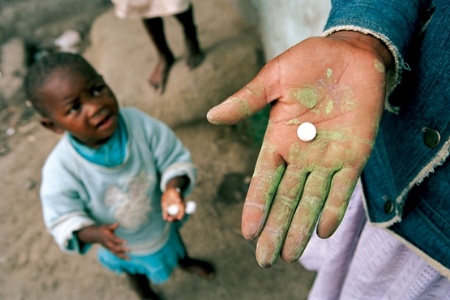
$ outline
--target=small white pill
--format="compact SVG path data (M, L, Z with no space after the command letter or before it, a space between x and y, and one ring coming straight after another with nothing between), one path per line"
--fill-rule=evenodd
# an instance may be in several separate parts
M172 216L174 216L178 214L179 210L179 209L178 205L174 204L170 205L167 209L167 213Z
M303 122L298 128L297 131L297 135L301 141L308 142L314 139L317 133L315 126L311 123L307 122Z
M192 201L188 201L186 204L186 208L185 210L186 214L191 214L195 213L196 209L196 202Z

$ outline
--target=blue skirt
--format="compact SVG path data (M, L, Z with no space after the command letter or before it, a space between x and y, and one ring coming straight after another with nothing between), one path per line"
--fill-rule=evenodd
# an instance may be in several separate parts
M98 258L101 264L106 268L121 275L124 272L131 274L137 274L146 275L151 282L155 284L161 284L165 282L169 279L172 272L178 265L178 261L186 256L186 251L177 231L178 231L178 226L171 226L169 237L168 241L162 248L155 253L147 255L139 255L129 254L129 260L125 260L118 257L108 250L102 247L99 248L98 254Z

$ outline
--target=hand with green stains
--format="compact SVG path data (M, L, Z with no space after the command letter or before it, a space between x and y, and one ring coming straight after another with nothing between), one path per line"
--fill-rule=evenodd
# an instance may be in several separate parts
M235 124L271 104L269 121L244 206L242 218L242 233L246 239L257 239L256 257L259 264L264 267L272 266L280 255L284 261L292 262L298 260L316 227L318 235L323 238L330 237L338 227L344 215L352 192L372 150L383 108L386 91L386 70L392 65L392 58L387 48L374 37L355 32L341 31L326 37L310 38L296 45L267 63L255 78L243 88L220 104L209 111L207 118L213 125ZM300 141L296 133L297 127L304 122L314 123L318 135L310 142Z

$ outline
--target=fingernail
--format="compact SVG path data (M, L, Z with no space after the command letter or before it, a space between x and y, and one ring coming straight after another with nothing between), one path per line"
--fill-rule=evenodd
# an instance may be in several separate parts
M206 116L206 117L208 121L209 122L214 125L220 125L220 122L217 121L214 116L214 111L217 106L216 106L212 108L208 111L208 112Z

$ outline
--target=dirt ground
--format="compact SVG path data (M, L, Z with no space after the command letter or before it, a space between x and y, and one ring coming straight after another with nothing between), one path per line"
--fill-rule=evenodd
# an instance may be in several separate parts
M199 179L193 194L187 198L197 202L198 209L181 231L190 256L208 260L215 265L218 274L212 282L176 270L168 282L154 288L165 299L305 299L316 274L304 270L298 263L288 264L281 261L271 268L265 269L258 266L254 257L255 243L245 240L240 233L240 217L248 181L252 173L257 154L259 149L242 127L214 127L202 119L185 126L178 127L174 130L190 151L199 171ZM0 161L1 186L0 209L0 299L137 299L127 284L125 277L114 274L102 268L96 261L96 247L84 256L62 254L44 227L39 199L39 189L41 168L48 154L57 142L59 137L39 126L35 115L26 112L17 124L15 135L2 138L9 150L1 152ZM46 23L46 28L51 28L57 34L54 26L64 26L59 24L52 26ZM86 19L82 23L85 29ZM8 4L13 2L3 0Z

